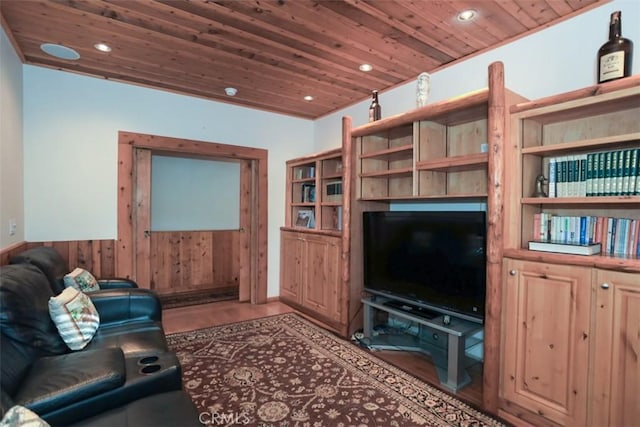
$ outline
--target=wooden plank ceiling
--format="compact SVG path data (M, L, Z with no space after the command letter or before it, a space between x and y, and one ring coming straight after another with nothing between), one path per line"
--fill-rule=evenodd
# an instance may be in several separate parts
M493 0L442 1L420 0L222 0L218 1L146 0L1 0L0 4L3 26L25 63L95 76L306 118L316 118L367 98L372 89L383 90L414 79L421 71L431 72L462 58L487 50L592 8L599 0ZM42 43L57 43L74 49L81 55L79 60L58 59L43 52L40 47ZM478 18L470 22L459 22L455 16L463 9L476 9ZM94 49L97 42L105 42L113 48L109 54ZM366 74L357 68L364 63L370 63L374 69ZM225 95L225 87L235 87L238 92L234 98ZM313 95L314 101L304 101L304 95Z

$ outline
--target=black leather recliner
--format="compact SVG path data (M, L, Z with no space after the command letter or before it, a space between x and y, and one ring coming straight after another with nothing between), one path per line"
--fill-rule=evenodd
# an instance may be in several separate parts
M180 364L175 354L168 351L161 320L160 305L154 293L137 288L110 289L89 294L100 316L100 327L91 342L82 350L71 352L60 337L48 311L48 301L54 294L44 273L31 263L0 266L0 386L10 404L26 406L52 425L68 425L96 414L111 410L126 415L126 404L151 395L182 389Z
M46 275L48 280L55 295L63 291L65 287L64 282L64 276L71 271L69 266L59 253L53 247L39 246L24 251L15 256L10 259L10 264L31 264L36 266ZM124 278L96 278L101 290L119 288L138 288L136 282L132 280Z

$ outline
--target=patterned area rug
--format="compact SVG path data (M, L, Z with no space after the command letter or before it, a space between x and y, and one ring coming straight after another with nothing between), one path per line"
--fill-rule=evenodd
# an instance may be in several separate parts
M505 425L373 356L355 345L339 338L294 314L284 314L275 316L168 336L169 347L177 353L182 365L185 388L189 392L201 414L201 421L210 425L246 425L270 427L371 426L500 426Z

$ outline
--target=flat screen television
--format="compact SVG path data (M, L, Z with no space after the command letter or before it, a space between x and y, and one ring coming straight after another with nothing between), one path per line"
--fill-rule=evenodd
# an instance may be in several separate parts
M363 223L364 285L365 291L445 314L450 314L467 320L483 323L485 307L486 275L486 213L481 211L385 211L381 212L364 212Z

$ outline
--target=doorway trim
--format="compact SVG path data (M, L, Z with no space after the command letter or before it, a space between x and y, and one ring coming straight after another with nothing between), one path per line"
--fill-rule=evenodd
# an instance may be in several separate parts
M151 154L158 154L183 157L190 156L205 159L230 159L244 161L251 166L251 184L243 187L240 191L249 191L250 204L246 210L246 224L239 224L247 235L249 273L250 291L250 300L252 304L264 303L267 299L267 220L268 216L267 195L267 173L268 151L263 149L145 134L122 131L118 131L118 216L117 221L118 235L116 253L116 274L120 277L136 279L136 234L134 217L137 209L136 203L137 197L134 193L137 174L135 156L139 149L149 149Z

